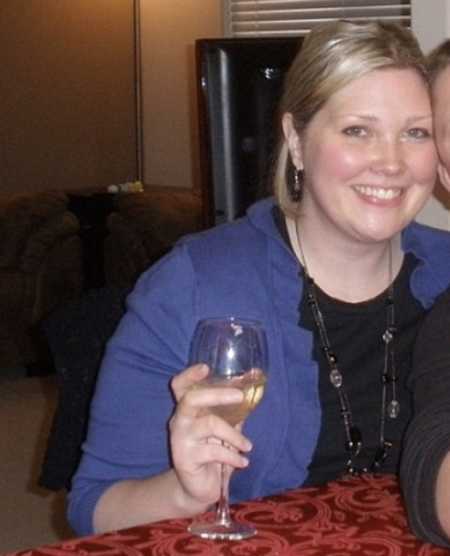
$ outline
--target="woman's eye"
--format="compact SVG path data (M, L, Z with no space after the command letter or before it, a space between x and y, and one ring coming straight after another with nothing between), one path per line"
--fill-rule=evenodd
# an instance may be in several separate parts
M430 137L431 137L431 133L428 129L424 128L413 128L408 130L408 135L413 138L416 139L426 139Z
M350 126L343 129L343 133L351 137L363 137L367 136L368 133L366 128L359 126Z

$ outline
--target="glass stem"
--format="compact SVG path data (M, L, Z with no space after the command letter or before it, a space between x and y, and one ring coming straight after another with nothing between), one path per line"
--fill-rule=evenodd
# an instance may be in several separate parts
M219 500L217 505L216 516L216 520L221 526L228 527L231 523L229 507L228 498L228 485L225 480L225 465L221 463L220 488L220 495Z

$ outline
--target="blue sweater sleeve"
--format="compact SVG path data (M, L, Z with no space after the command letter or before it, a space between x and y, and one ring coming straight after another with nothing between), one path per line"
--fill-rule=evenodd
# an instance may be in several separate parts
M74 478L69 496L68 519L77 534L85 535L93 532L92 519L96 503L106 489L119 480L152 476L166 470L170 465L168 447L167 423L174 408L170 387L170 379L186 366L195 305L195 281L189 257L181 245L142 276L127 300L127 311L107 346L91 406L88 431L80 464Z
M127 301L127 311L107 347L91 408L87 438L83 446L83 456L73 481L68 510L69 521L79 534L91 534L95 506L105 490L112 484L123 479L150 477L171 467L167 425L174 408L170 387L170 379L187 366L190 339L199 318L230 315L259 319L266 327L269 345L270 376L263 401L245 422L244 432L253 443L251 466L233 475L230 486L230 499L236 501L272 494L303 483L315 446L320 427L320 407L317 388L317 365L311 358L312 334L298 327L298 305L301 293L297 261L275 231L270 206L263 204L255 209L255 215L186 238L167 256L142 276Z

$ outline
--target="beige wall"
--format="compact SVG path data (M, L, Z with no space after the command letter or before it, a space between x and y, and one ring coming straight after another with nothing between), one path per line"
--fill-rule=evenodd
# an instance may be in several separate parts
M33 191L48 189L74 189L100 187L137 178L135 105L134 22L133 0L0 0L0 64L2 75L0 82L0 195L9 195L14 192Z
M143 181L148 184L181 187L194 187L198 184L197 123L194 43L197 38L212 38L222 36L221 0L141 0L142 96L143 120Z

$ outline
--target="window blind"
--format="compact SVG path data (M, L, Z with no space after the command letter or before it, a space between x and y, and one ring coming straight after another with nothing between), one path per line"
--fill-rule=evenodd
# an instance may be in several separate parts
M411 25L411 0L402 0L395 2L390 0L245 0L223 0L224 10L225 32L229 37L279 36L293 36L304 35L316 25L325 21L339 19L344 19L356 21L366 21L380 19L401 24L407 26Z

